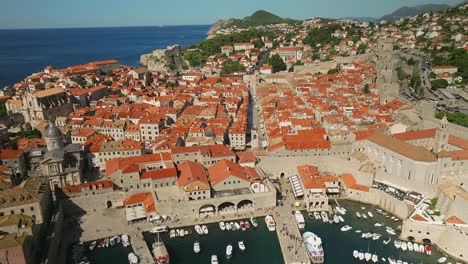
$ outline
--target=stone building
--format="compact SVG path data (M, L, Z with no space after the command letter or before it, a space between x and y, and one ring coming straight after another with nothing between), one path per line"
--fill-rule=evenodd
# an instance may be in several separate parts
M201 164L190 161L185 161L184 163L177 165L180 172L180 176L177 180L177 184L181 189L184 193L187 200L197 200L209 198L211 197L211 189L205 167Z
M0 151L0 165L4 165L11 169L12 171L14 180L19 180L19 181L24 177L26 176L27 169L25 157L23 151L19 150L5 149L1 150Z
M34 258L32 258L31 245L31 237L23 233L23 234L12 233L10 234L4 235L0 237L0 263L8 263L23 264L34 263Z
M50 122L44 136L47 147L33 150L30 153L30 161L31 169L28 176L35 178L48 178L52 190L66 186L80 184L82 181L82 159L81 144L69 144L64 147L64 140L61 131L57 128L53 122Z
M21 111L24 117L26 123L35 120L54 120L58 116L66 116L73 111L73 105L70 100L64 89L58 87L53 89L42 90L34 93L30 92L25 93L22 99L22 106ZM13 109L8 109L6 110L10 111Z

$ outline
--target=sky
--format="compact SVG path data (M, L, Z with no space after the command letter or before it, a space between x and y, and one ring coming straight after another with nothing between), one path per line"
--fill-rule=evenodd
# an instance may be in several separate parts
M1 0L0 17L0 29L39 28L107 27L132 26L177 25L191 25L212 24L219 19L240 18L247 16L260 9L268 11L280 16L298 19L304 19L312 17L327 17L331 18L350 17L380 17L390 13L402 6L411 6L430 3L442 3L453 5L463 0L174 0L170 1L162 0L12 0Z

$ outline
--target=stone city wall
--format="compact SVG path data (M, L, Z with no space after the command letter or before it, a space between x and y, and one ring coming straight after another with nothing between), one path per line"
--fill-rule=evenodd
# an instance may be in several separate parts
M100 210L105 209L111 207L115 207L122 206L124 201L126 197L130 195L123 192L117 191L107 193L90 196L79 197L68 199L61 200L63 208L65 215L74 215L95 210Z

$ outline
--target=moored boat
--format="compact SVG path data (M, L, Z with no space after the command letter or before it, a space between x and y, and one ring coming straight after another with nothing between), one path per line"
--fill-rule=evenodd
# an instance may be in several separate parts
M344 232L348 231L352 229L352 227L348 225L343 226L340 230L343 232Z
M368 212L368 216L372 218L373 218L373 214L369 211Z
M251 223L254 228L258 227L258 221L256 217L251 217L250 220Z
M333 217L334 224L335 223L339 223L340 221L340 220L337 214L336 213Z
M152 247L153 251L153 255L155 259L157 264L169 264L170 262L170 258L164 242L161 241L158 235L158 240L153 243Z
M379 227L383 226L383 224L379 223L375 223L374 226Z
M245 245L243 241L239 241L238 244L238 246L241 251L245 251L246 249Z
M97 241L94 241L90 244L89 249L91 251L92 251L96 245L97 243Z
M356 250L354 250L353 252L353 256L356 260L359 256L359 252Z
M360 212L356 212L356 216L359 218L361 218L361 216Z
M299 228L300 229L306 228L305 227L305 220L303 215L300 211L296 210L294 213L294 216L296 221Z
M250 224L249 221L245 221L245 223L244 221L246 229L249 229L250 228Z
M222 221L218 223L220 224L219 225L220 229L224 231L225 229L226 231L226 226L224 222Z
M408 242L407 245L409 251L413 251L414 248L412 242Z
M206 225L204 225L201 227L203 231L203 234L207 235L208 233L208 229Z
M194 252L198 254L201 250L200 245L200 244L197 240L195 243L194 241L194 245L193 248Z
M240 221L241 230L244 231L246 230L245 222L244 221Z
M362 216L362 218L367 219L367 215L364 213L360 216Z
M425 247L426 255L430 256L432 253L432 249L431 245L426 245Z
M383 241L383 242L386 246L391 240L390 236L388 239Z
M212 255L211 258L211 264L218 264L219 263L218 260L217 255Z
M438 263L445 263L447 259L446 257L442 257L438 259L437 262Z
M373 254L371 259L374 263L378 262L378 256L375 254Z
M275 231L276 225L276 223L273 217L274 216L268 215L265 218L265 222L269 231Z
M368 261L371 259L372 255L371 253L367 252L365 253L364 254L365 260Z
M314 216L316 220L320 220L321 219L320 214L319 212L314 212Z
M312 263L324 263L324 251L322 246L322 242L321 238L317 236L317 235L311 232L306 232L302 235L306 248L306 250Z
M130 246L130 239L128 235L124 234L121 236L122 240L122 244L125 248L126 247Z
M403 243L399 240L395 240L394 243L395 248L400 249L402 244Z
M322 221L326 223L327 222L329 222L328 214L324 211L322 211L321 214Z
M168 230L167 226L156 226L154 227L149 231L154 234L159 233L164 233L168 231Z
M238 222L234 222L234 223L236 230L242 229L241 228L241 227L239 223Z
M309 218L309 219L313 220L314 218L314 216L312 212L308 212L308 214L307 214Z
M381 236L381 234L374 233L372 237L373 240L378 240Z
M402 241L401 244L401 248L404 252L405 251L408 249L408 246L406 242L404 241Z
M232 254L233 248L231 244L229 244L228 246L227 244L226 251L226 257L229 258L233 255Z
M365 257L363 252L359 252L358 256L359 258L359 260L364 260Z
M138 257L132 252L128 254L128 259L130 264L137 264L138 262Z
M345 222L344 218L342 216L338 216L338 217L340 221L341 222Z

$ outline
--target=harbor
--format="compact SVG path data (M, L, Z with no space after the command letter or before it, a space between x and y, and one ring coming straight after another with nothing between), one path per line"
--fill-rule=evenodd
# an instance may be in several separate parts
M245 231L239 230L233 231L221 230L218 221L228 221L219 216L206 219L217 219L206 225L209 231L208 235L197 235L193 225L171 225L176 229L191 230L191 235L171 238L169 233L161 233L160 238L166 246L171 259L171 263L209 263L211 255L217 255L220 263L309 263L309 259L303 259L306 254L303 242L291 239L291 237L300 237L304 232L309 231L315 233L322 239L325 256L325 263L366 263L353 257L353 251L369 252L378 256L380 263L389 263L388 259L400 260L409 263L436 263L443 255L433 246L431 256L414 251L397 249L394 245L394 241L398 239L400 222L376 213L377 208L358 203L340 200L340 206L346 209L346 214L342 216L344 223L331 223L308 216L307 212L302 211L305 219L305 228L299 231L292 213L288 209L278 212L281 216L277 216L275 211L285 207L279 207L271 212L276 221L276 232L268 231L263 217L258 217L259 226L255 228L251 227ZM91 252L91 263L102 264L111 262L117 264L129 263L126 255L129 250L118 246L113 247L96 249ZM142 236L131 237L132 247L137 255L141 252L151 253L152 243L157 239L157 235L149 232L150 228L146 228ZM382 236L376 240L362 238L362 234L367 232L380 234ZM232 258L226 258L226 248L230 243L233 247ZM355 212L360 212L361 215L371 213L374 217L358 218ZM194 242L199 242L201 250L198 254L194 252ZM244 241L246 251L241 251L238 246L238 241ZM237 222L249 220L246 215L238 215ZM289 234L285 235L282 231L283 223L287 223ZM392 235L386 232L386 226L396 230L396 235ZM144 257L140 259L140 263L154 263L152 257L148 262ZM353 228L345 232L340 230L346 224ZM383 244L388 238L392 238L388 244ZM200 225L204 222L196 222ZM362 232L356 233L356 229ZM380 226L375 226L377 222Z

